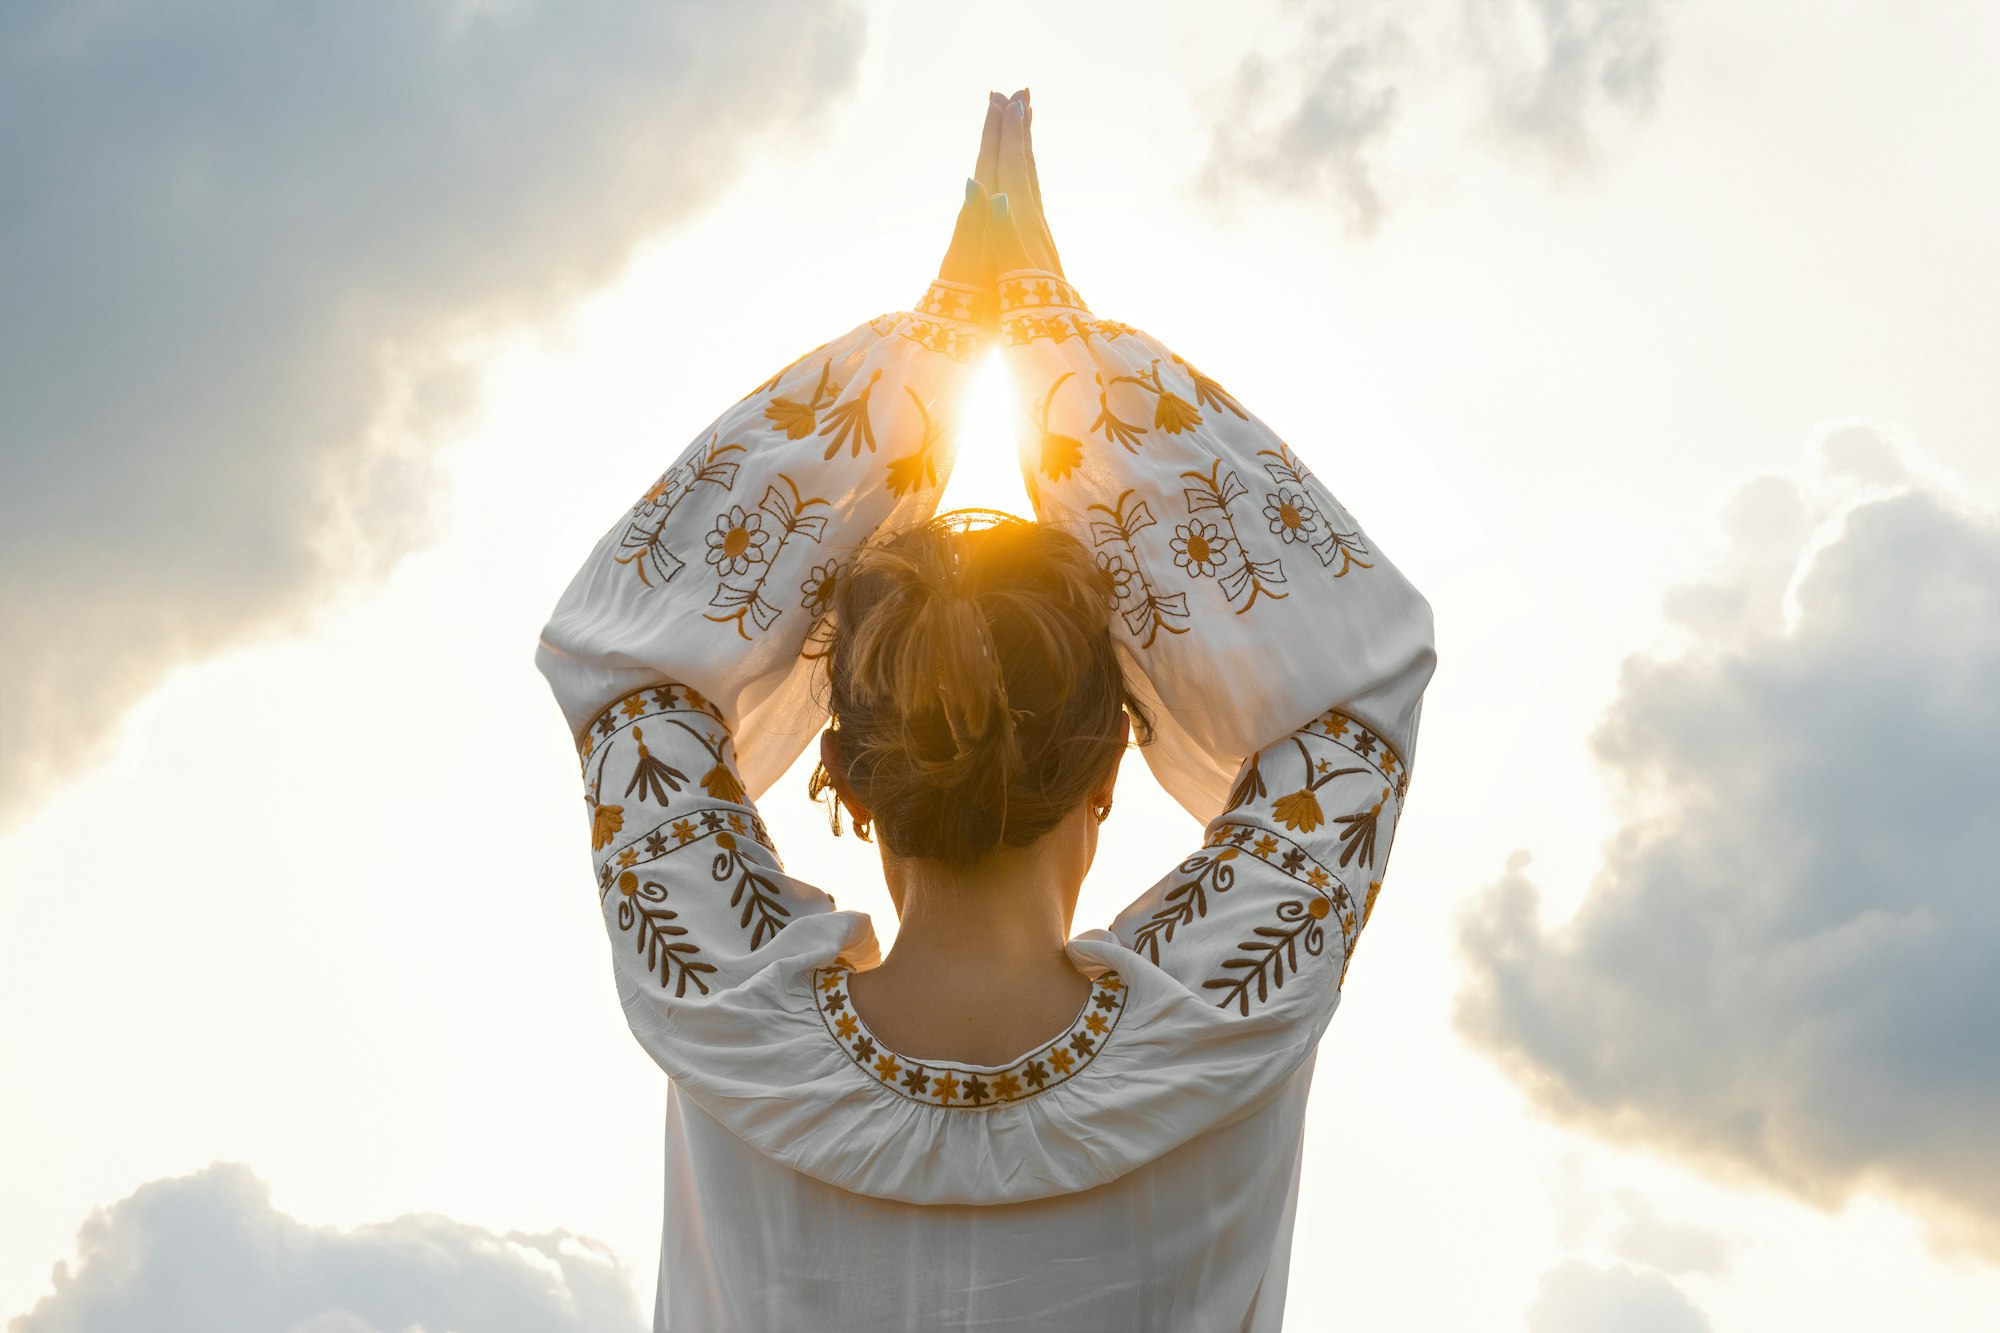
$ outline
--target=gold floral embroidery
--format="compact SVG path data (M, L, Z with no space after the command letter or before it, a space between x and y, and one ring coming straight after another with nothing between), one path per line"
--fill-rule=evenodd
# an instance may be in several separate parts
M1179 356L1169 353L1176 366L1188 377L1196 392L1196 400L1201 406L1217 410L1227 410L1241 420L1247 420L1248 416L1237 400L1212 379L1202 374L1191 364Z
M1099 392L1099 414L1089 427L1090 432L1102 431L1108 441L1115 441L1131 452L1137 452L1141 436L1148 432L1146 427L1121 420L1114 411L1109 400L1109 385L1102 375L1095 376ZM1113 377L1112 384L1131 377Z
M757 508L778 523L777 543L765 554L759 546L761 571L753 584L741 585L720 580L709 604L724 611L724 615L705 614L706 619L719 623L734 623L740 636L748 640L751 636L744 624L747 617L761 631L767 631L783 612L763 597L763 590L781 553L794 537L802 534L815 545L823 539L828 517L805 512L811 509L830 506L831 502L823 497L805 498L790 475L778 474L787 489L790 495L773 485L768 488Z
M1260 595L1279 600L1287 595L1268 586L1287 581L1278 559L1260 561L1253 558L1239 535L1230 505L1248 493L1234 470L1223 471L1223 461L1217 458L1207 473L1184 471L1181 478L1197 483L1184 490L1190 516L1213 512L1217 517L1214 525L1197 521L1188 526L1201 529L1203 552L1215 551L1215 566L1183 564L1191 578L1212 572L1230 603L1243 602L1235 608L1238 615L1251 610ZM1231 548L1237 552L1236 564L1226 572L1215 573L1222 563L1222 553Z
M1113 1036L1124 1011L1127 986L1114 971L1097 977L1090 997L1064 1034L1004 1068L988 1071L935 1062L908 1062L882 1047L849 1006L845 984L852 970L842 962L814 970L813 983L816 1006L829 1035L863 1073L883 1087L917 1102L955 1110L983 1109L1023 1101L1072 1078L1090 1064Z
M1343 577L1354 568L1371 569L1373 564L1358 558L1371 552L1360 539L1359 527L1343 533L1332 516L1340 512L1337 504L1285 444L1277 450L1259 450L1259 456L1273 460L1264 464L1264 469L1278 485L1278 490L1266 495L1265 513L1273 532L1288 544L1305 540L1325 567L1339 558L1341 565L1333 577ZM1326 534L1315 539L1313 535L1324 524Z
M1112 383L1130 383L1156 395L1154 427L1170 434L1178 434L1200 424L1203 419L1196 407L1178 394L1166 387L1159 370L1160 359L1155 357L1148 372L1142 375L1113 377Z
M998 286L1000 308L1003 315L1023 310L1053 308L1087 313L1088 309L1074 287L1065 280L1051 273L1037 270L1024 270L1000 275Z
M608 845L623 826L623 808L615 805L593 804L592 827L592 850L601 850Z
M832 437L822 457L830 461L844 445L850 447L850 457L858 457L864 443L872 454L876 448L876 441L868 411L872 389L881 378L882 370L878 368L871 372L865 385L856 396L829 409L826 421L818 433Z
M1320 827L1325 817L1317 797L1317 791L1338 777L1369 771L1362 767L1333 768L1326 760L1315 762L1302 740L1296 734L1291 738L1304 761L1304 787L1277 799L1273 806L1274 816L1291 830L1309 832ZM1343 855L1341 866L1347 865L1348 857Z
M776 397L765 408L764 416L773 423L772 428L782 430L789 440L800 440L815 430L817 413L836 398L840 387L831 382L831 358L824 362L820 378L810 397L804 401Z
M1082 440L1051 430L1050 415L1054 399L1063 384L1073 377L1074 372L1066 372L1054 381L1045 397L1038 421L1031 415L1040 432L1038 463L1040 470L1052 480L1064 481L1080 461L1083 447Z
M904 387L919 415L921 426L918 446L911 454L889 461L887 487L893 495L904 496L936 483L935 448L943 434L942 422L934 421L926 406L912 387Z

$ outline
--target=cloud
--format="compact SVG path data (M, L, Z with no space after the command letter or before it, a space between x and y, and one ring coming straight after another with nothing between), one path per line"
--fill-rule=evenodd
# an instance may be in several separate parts
M1662 0L1466 0L1467 36L1487 86L1486 127L1502 146L1521 150L1563 170L1587 165L1594 155L1601 108L1636 116L1651 112L1658 100L1666 51L1666 28Z
M87 1L0 5L0 383L0 818L97 754L126 706L175 664L294 623L333 587L382 573L431 531L429 447L467 408L471 376L452 357L469 334L541 315L614 275L636 244L705 203L763 138L817 118L855 72L863 29L848 0L741 0L735 4L442 0L376 5L247 6L213 0L163 6Z
M1662 1218L1648 1200L1634 1191L1622 1190L1616 1196L1622 1215L1607 1241L1613 1253L1624 1260L1675 1276L1698 1274L1713 1277L1726 1276L1731 1268L1731 1242L1720 1234L1693 1225L1670 1222Z
M1412 55L1408 36L1392 14L1369 5L1311 6L1305 17L1297 55L1282 63L1253 52L1242 59L1217 116L1202 185L1215 196L1237 181L1275 192L1327 196L1334 202L1351 234L1368 236L1379 226L1385 205L1376 180L1375 156L1396 122L1399 97L1398 70ZM1274 98L1273 88L1290 90Z
M1615 1140L1663 1149L1729 1175L1747 1175L1829 1208L1864 1186L1891 1192L1925 1211L1939 1244L2000 1253L2000 900L1993 870L2000 856L2000 519L1964 507L1900 462L1881 432L1852 425L1827 434L1814 475L1753 481L1724 510L1732 548L1720 572L1667 599L1689 643L1678 655L1631 658L1594 742L1599 759L1623 785L1629 815L1607 844L1595 884L1572 921L1543 925L1523 854L1460 918L1460 941L1470 976L1458 1002L1458 1024L1553 1115Z
M1422 6L1369 0L1295 0L1296 30L1283 58L1253 52L1242 58L1213 115L1209 156L1198 183L1213 198L1240 184L1274 193L1331 199L1350 235L1364 238L1378 230L1392 201L1380 178L1398 126L1419 103L1434 103L1444 115L1459 115L1462 103L1476 108L1464 129L1504 155L1569 175L1593 164L1607 109L1635 118L1651 112L1659 98L1667 44L1663 0L1433 0Z
M1604 1269L1573 1259L1544 1275L1527 1319L1530 1333L1709 1333L1713 1324L1672 1282L1656 1274L1642 1274L1627 1268Z
M79 1264L57 1264L54 1293L8 1324L10 1333L232 1333L236 1330L271 1330L275 1333L398 1333L476 1329L484 1333L638 1333L642 1327L624 1272L602 1243L564 1233L501 1235L435 1215L417 1215L348 1230L308 1226L272 1208L266 1187L246 1166L218 1163L190 1176L152 1181L107 1209L95 1211L78 1232Z

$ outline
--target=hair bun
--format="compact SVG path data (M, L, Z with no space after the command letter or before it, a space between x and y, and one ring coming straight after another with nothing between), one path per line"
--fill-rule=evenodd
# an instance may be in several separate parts
M1079 542L1059 531L987 511L959 512L892 535L858 551L836 586L834 619L826 657L832 713L851 781L893 852L971 862L1004 845L1024 846L1046 833L1104 780L1120 753L1120 708L1131 709L1149 740L1145 717L1127 691L1111 639L1107 577Z

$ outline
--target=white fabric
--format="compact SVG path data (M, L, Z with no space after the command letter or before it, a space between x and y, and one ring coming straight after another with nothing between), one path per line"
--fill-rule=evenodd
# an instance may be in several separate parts
M805 655L840 560L881 525L925 517L934 509L968 363L980 345L966 289L937 284L915 312L874 320L799 360L726 412L599 543L545 628L537 659L578 736L599 888L622 1002L638 1041L671 1077L660 1329L1277 1328L1282 1310L1311 1060L1379 888L1407 784L1421 696L1433 666L1430 609L1296 457L1220 387L1139 331L1096 319L1054 274L1004 276L1000 340L1035 427L1022 445L1038 516L1089 543L1118 584L1116 632L1160 728L1147 762L1206 829L1206 838L1104 929L1084 930L1068 952L1097 985L1065 1031L1002 1066L910 1061L881 1045L847 1003L845 976L880 959L871 922L783 871L753 802L823 724Z

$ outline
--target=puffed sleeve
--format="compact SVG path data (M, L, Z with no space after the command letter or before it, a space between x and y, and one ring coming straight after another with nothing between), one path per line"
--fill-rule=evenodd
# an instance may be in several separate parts
M794 761L825 720L811 687L809 644L827 609L844 560L883 523L923 520L935 509L964 367L978 345L969 289L939 282L915 310L866 322L783 368L705 428L603 536L566 589L542 633L536 657L575 737L597 887L626 1009L643 1042L658 1034L660 1006L696 1005L755 974L788 924L833 909L825 893L785 875L753 800Z
M1023 460L1039 519L1068 528L1091 546L1116 587L1116 626L1136 694L1152 705L1159 738L1143 754L1165 788L1206 827L1204 842L1116 917L1109 933L1201 1004L1269 1029L1276 1044L1300 1059L1332 1010L1351 954L1376 901L1409 780L1423 693L1435 664L1430 606L1294 450L1216 381L1146 333L1092 316L1069 284L1050 272L1017 272L1001 276L1002 337L1015 386L1033 415Z

